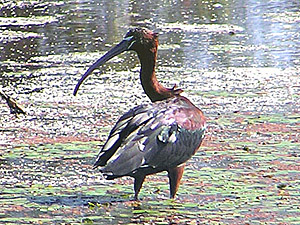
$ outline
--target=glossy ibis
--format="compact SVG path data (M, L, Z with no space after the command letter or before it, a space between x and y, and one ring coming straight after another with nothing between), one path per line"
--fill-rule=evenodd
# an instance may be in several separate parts
M205 118L201 110L199 109L186 98L180 95L182 90L174 88L165 88L158 81L155 74L155 64L157 55L158 41L158 34L143 28L136 28L130 30L119 44L114 47L92 65L82 77L77 84L74 91L75 96L81 84L92 71L109 60L122 52L132 50L136 52L141 64L140 78L144 91L150 99L152 103L138 106L125 113L117 122L110 133L108 139L99 153L93 168L101 167L101 171L107 179L112 179L124 176L129 176L134 178L134 183L135 199L138 199L138 195L146 176L163 171L167 171L170 185L170 197L174 198L179 186L180 181L184 170L185 162L193 156L199 148L204 137L205 129Z

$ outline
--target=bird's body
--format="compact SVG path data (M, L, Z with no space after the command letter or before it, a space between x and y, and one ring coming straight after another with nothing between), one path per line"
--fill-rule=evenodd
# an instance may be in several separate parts
M129 31L123 41L97 61L84 75L77 85L74 94L76 94L79 86L88 75L97 67L121 52L129 50L136 51L141 63L141 69L140 78L145 92L153 103L137 106L126 113L121 117L113 128L106 142L100 152L94 165L95 168L100 166L103 174L109 179L125 176L132 176L135 180L134 186L135 192L135 198L137 198L145 176L167 170L170 181L170 194L173 199L177 191L184 168L184 163L194 155L199 148L204 137L205 129L205 118L201 110L199 109L186 98L180 95L183 90L173 88L169 89L164 87L157 81L154 70L158 46L157 35L149 30L137 28Z
M203 121L201 116L193 111L197 109L187 98L181 97L175 97L155 103L135 107L121 117L112 130L103 148L100 152L96 161L95 166L103 166L102 171L107 177L107 179L112 179L124 176L130 176L136 179L144 179L146 175L152 174L163 171L167 171L183 164L195 154L195 152L200 146L204 134Z

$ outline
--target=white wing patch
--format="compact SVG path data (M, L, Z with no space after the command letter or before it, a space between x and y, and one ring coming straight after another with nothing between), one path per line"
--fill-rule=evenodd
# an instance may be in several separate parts
M165 126L157 136L157 139L161 142L166 144L169 143L175 143L177 139L177 135L176 137L177 132L178 131L174 130L170 133L171 126L166 126L166 128Z
M173 143L175 143L177 139L176 134L176 133L177 132L173 131L168 140L168 142Z

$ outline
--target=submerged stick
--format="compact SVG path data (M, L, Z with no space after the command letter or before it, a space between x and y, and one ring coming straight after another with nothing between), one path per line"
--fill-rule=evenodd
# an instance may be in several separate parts
M0 95L6 102L10 109L10 113L13 114L17 115L18 114L22 114L26 115L26 112L21 108L23 107L19 106L15 99L14 99L6 94L1 90L0 91Z

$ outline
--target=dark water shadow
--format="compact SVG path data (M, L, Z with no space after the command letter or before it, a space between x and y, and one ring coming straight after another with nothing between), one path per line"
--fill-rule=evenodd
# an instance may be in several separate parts
M87 206L91 204L89 203L98 204L107 204L111 203L122 202L131 201L131 199L126 198L105 196L87 195L82 196L78 195L70 195L66 196L33 196L27 197L28 202L36 203L42 205L51 205L55 204L67 206Z

